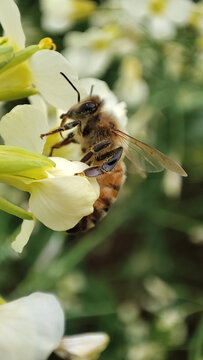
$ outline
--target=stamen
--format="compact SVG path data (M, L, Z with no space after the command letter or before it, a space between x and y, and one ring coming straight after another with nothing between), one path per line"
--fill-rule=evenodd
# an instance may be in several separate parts
M38 45L40 50L43 49L45 49L54 50L52 51L56 50L56 46L52 39L53 38L47 37L45 38L44 38L40 41Z

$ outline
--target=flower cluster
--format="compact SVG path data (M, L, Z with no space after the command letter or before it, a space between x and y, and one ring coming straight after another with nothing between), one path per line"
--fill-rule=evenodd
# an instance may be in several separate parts
M168 82L185 81L190 77L199 85L202 80L202 50L203 10L202 3L189 0L121 0L117 1L109 0L96 6L93 11L86 12L87 29L80 31L76 25L83 20L79 17L73 21L72 12L73 3L78 4L77 11L82 13L82 5L71 0L59 0L60 6L56 13L53 3L48 0L41 0L42 20L42 26L51 33L54 31L56 22L59 33L63 34L63 53L66 58L71 60L80 76L96 76L108 78L114 91L118 98L126 102L130 111L129 121L132 133L139 134L138 128L144 141L148 128L148 121L157 115L155 111L156 106L162 108L161 97L155 100L154 93L163 88L165 78ZM166 172L163 184L166 193L170 196L179 196L181 188L181 179L174 174ZM193 42L193 53L188 54L188 45L189 41ZM175 150L171 150L171 154L179 161L181 161ZM136 116L137 106L141 106L143 110ZM64 10L64 3L66 3L66 10ZM190 62L186 61L190 56ZM58 26L61 21L62 27ZM190 64L195 65L190 68ZM111 71L114 66L114 72ZM68 27L69 31L65 32Z
M51 142L57 142L57 135L48 138L46 143L40 138L40 134L48 132L50 128L45 101L57 109L56 113L67 111L76 101L76 94L73 88L65 82L59 72L64 72L80 93L82 98L86 97L93 84L97 94L108 100L112 99L116 112L116 99L104 83L95 79L84 79L79 81L76 71L62 55L55 51L53 44L49 38L41 40L39 44L25 47L25 36L22 29L19 12L14 2L10 0L9 2L3 1L1 5L1 17L4 33L1 48L6 57L2 64L0 72L2 91L1 100L9 100L32 95L30 105L19 105L2 117L0 124L0 134L4 141L0 151L0 165L1 169L0 180L19 189L30 193L29 204L29 213L1 199L1 208L24 219L21 231L11 246L17 251L21 252L33 229L36 219L40 220L46 226L56 231L65 231L75 226L81 218L93 212L93 204L99 196L100 190L96 180L74 175L86 169L87 165L78 161L69 161L81 159L79 144L64 150L55 151L51 160L46 157L50 152ZM55 126L59 121L59 116L56 117ZM41 94L37 96L32 94Z
M5 360L18 360L25 358L28 360L42 360L47 359L50 354L54 351L63 359L69 358L74 359L97 359L100 352L104 350L109 341L108 336L104 333L90 333L63 337L64 331L64 314L61 306L56 297L50 294L40 293L34 293L30 295L8 303L1 300L0 307L0 346L1 354Z
M89 80L79 81L77 73L69 62L58 52L51 38L44 38L36 45L25 46L25 36L21 23L20 13L14 0L2 0L0 6L0 20L3 32L0 42L0 100L6 105L7 101L29 98L29 104L18 105L2 116L0 123L0 133L3 143L0 147L0 182L29 193L29 199L26 209L16 205L5 198L0 198L0 209L24 220L20 231L11 246L16 252L21 253L31 234L37 219L49 228L56 231L65 231L75 226L81 218L93 212L93 206L100 193L100 189L96 179L90 179L76 175L89 166L80 161L80 145L57 152L52 157L48 157L52 145L49 140L41 140L40 135L49 131L51 126L48 111L50 106L56 110L55 127L59 121L59 114L65 111L77 101L75 92L71 86L65 82L59 72L65 73L80 93L82 98L87 97L89 90ZM64 330L64 314L61 306L56 298L52 295L41 293L34 293L29 296L7 303L1 298L0 305L0 354L6 360L19 360L23 358L30 360L45 360L54 350L60 358L97 359L108 343L108 336L104 333L91 333L72 336L63 338ZM101 88L101 95L110 92L104 83L91 79L97 88ZM88 13L94 10L94 5L90 0L83 4L83 11ZM81 18L76 9L71 11L74 19ZM57 142L56 137L52 137L52 141Z
M115 1L109 0L93 11L89 8L89 12L84 13L89 19L91 25L85 32L73 31L67 33L64 39L64 55L74 63L79 75L84 76L99 76L104 74L115 57L120 58L124 55L132 56L136 59L134 64L127 61L121 63L119 83L119 88L124 87L128 82L128 92L133 94L128 96L130 105L133 101L140 103L146 99L148 93L146 81L142 78L141 62L137 53L138 44L147 37L159 41L170 41L174 39L179 29L189 26L193 27L198 31L200 37L202 30L202 5L196 4L191 1L179 0L125 0ZM41 0L42 16L42 25L50 32L57 30L62 33L73 21L72 10L77 4L77 11L82 13L84 4L73 0L66 1L60 0L60 5L56 12L54 5L54 1L45 0ZM128 81L130 75L132 86ZM79 60L82 55L83 63ZM77 20L82 18L78 15ZM114 88L117 89L118 85Z

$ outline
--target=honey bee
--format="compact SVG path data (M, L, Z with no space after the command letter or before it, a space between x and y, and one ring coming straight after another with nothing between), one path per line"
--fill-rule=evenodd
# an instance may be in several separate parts
M59 142L52 146L49 156L52 156L54 149L58 149L73 142L81 144L81 148L84 155L80 161L85 163L90 166L78 175L89 177L96 177L100 187L100 195L94 204L94 211L89 215L82 218L77 225L67 231L70 233L84 232L95 226L98 221L104 217L112 204L116 199L120 188L123 184L125 180L125 165L123 161L124 156L128 157L133 163L137 171L143 174L146 172L160 171L164 169L170 170L182 176L188 176L180 165L156 149L134 138L120 130L116 118L111 114L103 110L104 101L98 96L92 94L92 89L88 98L80 101L80 93L65 74L61 73L77 93L78 97L78 103L69 109L66 113L61 115L61 126L45 134L41 134L41 138L60 132L61 133L66 130L75 129ZM71 118L71 122L66 121Z

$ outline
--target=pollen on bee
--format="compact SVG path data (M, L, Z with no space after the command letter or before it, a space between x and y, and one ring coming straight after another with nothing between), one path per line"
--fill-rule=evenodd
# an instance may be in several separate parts
M86 177L86 175L82 172L78 173L73 174L76 176Z

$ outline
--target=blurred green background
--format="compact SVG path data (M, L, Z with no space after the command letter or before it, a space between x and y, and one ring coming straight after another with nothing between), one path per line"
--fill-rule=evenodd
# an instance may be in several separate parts
M150 174L143 180L133 174L130 167L125 184L121 190L118 199L102 222L87 234L74 237L61 233L54 233L41 225L37 227L22 255L15 255L9 245L20 224L20 220L0 211L0 292L8 301L37 290L52 292L58 296L66 312L66 335L85 332L104 331L110 335L111 341L107 349L101 356L102 360L143 360L182 359L203 360L203 319L201 315L203 308L203 164L203 36L199 20L194 22L195 14L203 21L202 2L190 2L195 7L183 25L176 26L173 35L165 38L153 37L149 26L150 19L130 19L129 13L122 9L120 2L95 2L95 10L85 18L72 21L70 26L57 32L41 25L47 11L41 11L39 1L18 0L28 44L38 42L42 37L51 36L56 44L58 52L73 46L66 40L75 31L80 31L84 34L91 29L103 29L110 25L116 31L110 40L101 37L105 45L93 47L87 40L86 51L91 48L92 53L102 49L108 60L94 76L106 81L111 89L115 91L120 101L128 101L128 132L179 161L188 174L188 178L181 179L166 172ZM10 187L7 196L23 202L22 195ZM17 102L11 102L4 105L4 111L10 110ZM80 55L80 46L76 42L77 50ZM130 98L137 92L140 97Z

